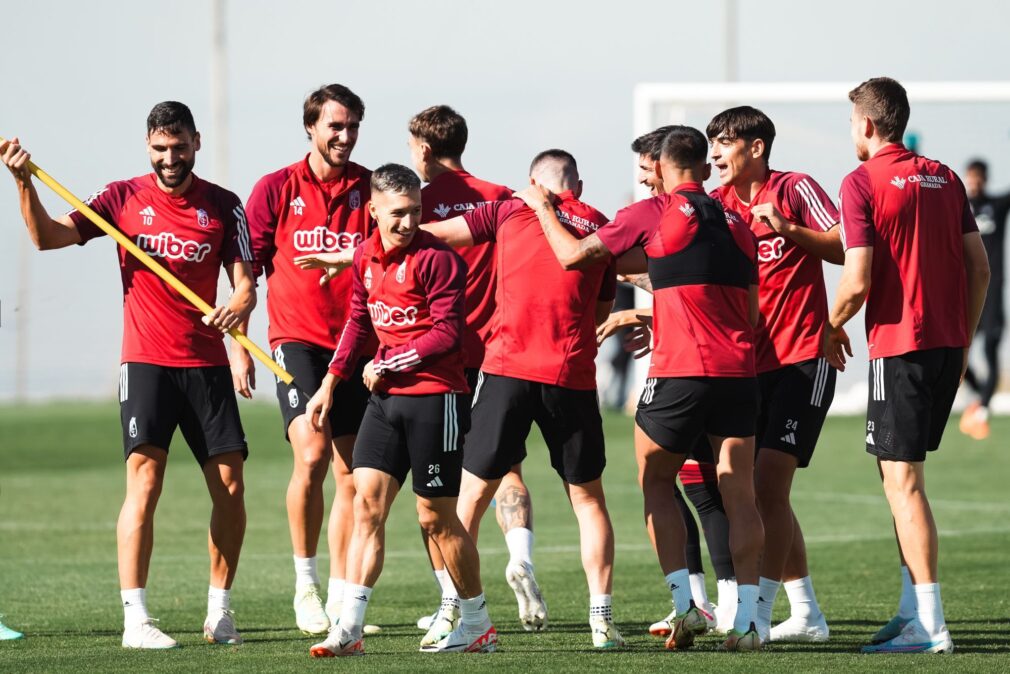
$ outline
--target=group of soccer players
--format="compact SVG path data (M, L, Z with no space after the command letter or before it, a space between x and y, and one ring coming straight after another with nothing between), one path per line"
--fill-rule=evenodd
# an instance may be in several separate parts
M745 106L725 110L702 132L686 126L663 127L634 141L643 182L654 195L608 218L585 202L576 159L563 149L544 150L530 164L528 186L518 192L478 179L463 169L467 122L447 105L430 107L411 118L407 136L413 168L391 163L370 171L351 161L365 109L361 99L342 84L325 85L305 99L302 122L310 143L308 156L259 180L247 202L192 174L200 137L188 107L160 102L149 115L147 145L154 173L107 185L87 203L213 305L221 265L235 291L206 317L124 250L119 251L125 298L120 398L128 486L117 529L125 648L176 647L147 612L145 596L157 506L172 436L178 426L202 468L213 503L208 543L212 563L204 635L212 643L240 644L229 601L245 528L242 468L248 452L234 393L250 398L255 381L252 357L234 340L229 358L220 334L247 327L256 302L256 277L266 274L269 346L295 383L276 382L283 427L295 460L286 498L295 573L294 613L300 631L327 636L309 650L314 658L363 654L367 604L383 567L384 527L393 501L410 472L421 531L441 593L438 609L418 621L427 652L489 652L498 642L484 599L477 543L479 522L493 499L510 554L506 572L524 630L545 630L548 611L533 572L532 508L521 470L528 432L537 423L578 522L593 647L607 649L625 645L611 615L614 538L602 478L606 461L594 366L597 344L623 325L637 326L632 347L652 352L649 376L638 406L634 442L649 534L672 597L673 611L650 628L672 650L686 649L711 628L725 634L724 650L753 652L769 641L825 641L830 633L811 584L802 532L788 499L796 469L808 466L850 344L842 326L866 303L871 363L865 449L876 457L898 537L903 582L898 614L876 634L868 652L948 652L953 648L939 597L936 530L924 489L925 454L938 447L983 303L989 274L986 255L960 179L943 164L915 155L900 143L910 109L900 83L875 77L850 92L852 137L861 165L842 182L840 212L811 176L769 168L775 125L759 110ZM22 215L36 247L47 249L85 243L103 233L78 211L53 219L42 206L29 174L28 155L15 138L0 149L18 187ZM699 514L719 581L718 607L705 594L696 526L676 483L678 474ZM324 511L323 485L331 464L337 488L327 526L330 564L325 603L316 562ZM618 277L650 290L652 307L611 314ZM829 312L821 260L844 265L838 296ZM791 605L790 619L771 627L772 604L783 584ZM721 185L706 195L712 160Z

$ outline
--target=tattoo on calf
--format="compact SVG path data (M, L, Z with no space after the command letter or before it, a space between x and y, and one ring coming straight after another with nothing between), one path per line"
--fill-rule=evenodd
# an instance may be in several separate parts
M531 501L527 491L518 487L512 486L504 489L497 500L496 515L500 527L504 533L516 527L531 529Z

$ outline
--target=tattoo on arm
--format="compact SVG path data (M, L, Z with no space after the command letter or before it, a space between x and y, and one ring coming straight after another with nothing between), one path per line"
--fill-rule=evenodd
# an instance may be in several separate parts
M604 246L598 236L592 235L579 240L579 251L584 260L597 260L606 258L610 255L610 251Z
M503 533L517 527L522 528L532 529L531 502L527 491L515 486L510 486L503 490L497 499L496 512L497 521Z
M652 293L653 289L649 275L645 273L629 275L624 277L625 281L650 293Z

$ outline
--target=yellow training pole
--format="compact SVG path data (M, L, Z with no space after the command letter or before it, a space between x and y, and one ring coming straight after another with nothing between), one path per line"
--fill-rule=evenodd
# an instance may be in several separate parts
M29 161L28 165L30 172L115 240L142 263L207 316L214 312L211 306L138 246L119 230L111 225L52 177L33 162ZM287 384L292 384L293 376L281 367L266 353L239 330L233 329L228 333L253 355L264 364L279 378ZM0 135L0 145L7 141Z

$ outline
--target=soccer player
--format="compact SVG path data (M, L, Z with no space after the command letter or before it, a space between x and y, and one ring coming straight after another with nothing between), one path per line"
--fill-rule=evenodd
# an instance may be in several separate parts
M408 141L413 165L423 181L428 183L422 190L422 223L437 222L469 212L485 203L511 199L512 190L477 178L464 169L461 158L469 135L465 119L449 106L439 105L424 109L410 120ZM540 631L546 626L547 608L533 574L532 552L533 540L531 499L521 474L521 466L515 465L504 477L495 495L496 515L510 554L505 576L517 599L521 624L526 631ZM466 303L466 326L463 343L467 381L471 390L475 389L494 315L495 271L494 243L488 242L457 250L467 265ZM440 609L418 621L418 627L427 631L422 644L436 643L457 626L459 617L459 598L436 546L426 539L426 544L442 593Z
M363 654L362 627L368 602L383 565L384 524L395 497L411 471L419 521L440 552L461 599L461 618L458 627L438 643L422 647L427 652L487 652L495 650L498 635L490 622L482 589L477 548L456 514L462 466L462 439L469 425L468 391L461 348L465 321L465 264L456 253L429 233L418 230L421 219L421 183L415 174L406 167L388 163L372 173L369 211L377 224L376 230L355 253L352 268L353 289L349 317L323 382L305 409L315 428L323 426L339 381L355 376L355 364L374 327L380 345L374 360L364 366L364 383L372 393L353 451L354 525L348 557L346 584L341 613L326 640L310 648L313 658Z
M989 289L980 319L978 331L982 337L983 352L986 363L986 375L984 379L980 377L969 367L964 380L979 396L979 400L970 404L963 413L960 422L960 430L976 439L986 439L989 435L989 405L998 385L1000 371L999 350L1005 322L1003 305L1004 289L1004 246L1007 218L1010 211L1010 194L992 195L987 192L988 166L983 160L973 160L967 167L964 182L970 205L989 259L991 278Z
M722 184L711 195L747 222L758 243L758 295L761 320L756 336L755 353L761 399L757 433L759 449L755 467L755 488L765 530L765 548L762 556L757 626L763 641L827 641L830 631L814 594L802 533L789 497L795 473L809 464L833 396L837 373L822 355L821 339L827 314L827 298L823 276L822 258L841 265L843 258L837 209L821 186L807 174L770 169L769 159L775 135L774 123L761 110L741 105L716 114L707 127L712 160ZM779 589L784 584L791 606L791 618L771 629L772 608Z
M876 460L894 523L902 565L903 588L898 614L879 631L864 652L899 653L917 652L950 653L954 646L944 620L938 580L938 536L925 488L924 463L928 452L937 450L967 358L967 348L980 316L990 276L985 250L963 186L954 172L941 163L915 154L900 144L910 111L905 89L894 79L880 77L867 80L851 91L851 136L861 165L843 180L840 195L842 230L846 261L824 338L825 356L841 370L852 350L843 327L865 303L870 365L865 448Z
M122 247L118 250L124 293L124 334L119 392L127 481L126 494L117 525L118 565L124 616L123 648L170 649L179 644L157 627L147 610L146 589L154 536L154 515L161 491L172 437L178 426L201 467L212 502L208 543L211 561L205 638L212 643L242 644L230 610L230 591L236 572L246 524L243 491L243 463L248 453L235 396L238 381L230 372L221 333L241 325L256 302L249 237L241 201L235 194L201 179L192 172L201 140L190 111L183 103L169 101L156 104L147 119L147 148L154 173L109 184L88 198L88 205L209 303L215 303L220 268L224 266L235 292L207 318ZM23 216L33 243L41 250L84 244L104 233L77 210L53 220L42 205L27 168L28 155L15 139L0 146L4 162L15 177Z
M694 128L677 127L665 137L660 159L666 194L641 201L619 211L613 222L582 238L573 237L562 227L547 194L533 186L521 195L536 212L554 254L565 269L577 269L639 247L645 249L653 293L654 346L648 379L636 416L635 445L645 502L646 523L678 612L666 645L672 649L688 648L708 624L693 600L686 563L684 522L674 495L678 469L703 436L707 436L717 460L719 487L730 523L730 543L738 584L739 600L732 629L723 647L735 651L760 649L761 642L756 631L758 567L764 533L755 502L753 468L758 393L753 354L754 325L757 320L756 243L743 221L703 193L702 183L709 175L706 138Z
M698 608L705 614L709 627L725 634L732 628L737 601L736 583L729 546L729 525L718 489L716 470L706 441L698 448L707 461L700 462L694 458L686 459L678 474L684 490L700 516L710 557L717 576L718 602L714 607L708 599L702 562L698 527L679 489L674 492L687 529L686 555L693 598ZM663 140L675 127L669 124L634 139L631 150L638 154L639 182L648 188L652 196L665 194L660 159ZM641 325L642 308L613 313L597 332L604 339L621 327ZM675 608L666 618L650 625L650 633L657 636L669 636L677 615ZM652 293L647 273L629 275L629 281Z
M540 231L536 214L518 199L487 203L458 217L424 227L453 246L468 246L494 241L497 260L496 309L473 402L473 425L466 438L459 509L461 519L476 541L481 518L503 477L526 457L525 442L534 421L548 444L552 466L561 478L579 524L583 565L590 591L590 623L594 648L623 647L624 641L612 620L613 531L605 501L601 477L605 464L604 438L595 385L596 325L610 315L617 281L612 264L605 261L573 274L560 269ZM558 195L557 209L572 236L585 237L607 221L601 213L579 200L582 188L575 159L566 151L554 149L539 153L530 164L530 181Z
M350 305L351 281L347 274L321 280L318 273L297 268L293 259L300 254L352 250L368 237L370 222L366 205L369 199L369 171L350 160L364 114L364 104L354 92L340 84L329 84L311 93L303 103L303 124L311 146L304 159L262 178L254 187L247 204L256 275L266 272L269 341L276 360L295 377L291 386L277 379L276 388L285 434L292 447L294 461L286 499L295 570L294 608L297 627L306 634L325 634L339 613L345 578L345 562L351 526L354 485L350 470L351 450L369 396L360 376L366 358L356 362L356 375L344 378L334 392L335 399L326 421L317 431L306 421L305 406L308 397L320 386ZM324 611L317 568L317 551L324 515L323 487L331 462L335 481L335 495L331 507L328 530L330 565L327 601ZM253 370L251 357L241 349L233 355L237 368L251 381ZM249 386L242 386L242 395L250 396ZM363 356L375 346L365 344Z

